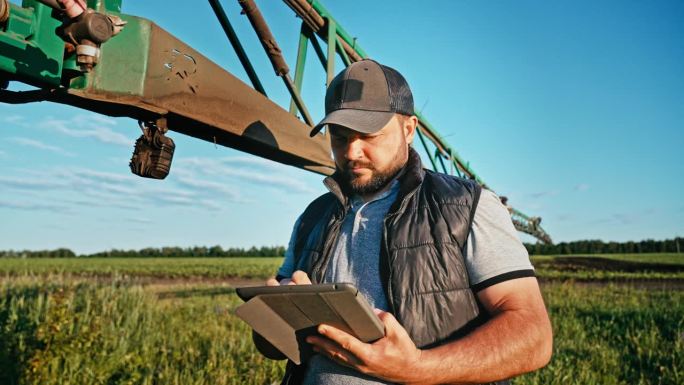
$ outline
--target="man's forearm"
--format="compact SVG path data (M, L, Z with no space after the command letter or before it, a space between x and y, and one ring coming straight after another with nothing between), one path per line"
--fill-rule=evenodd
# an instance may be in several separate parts
M416 374L424 379L426 383L456 383L461 384L490 382L508 378L537 369L547 364L551 356L552 344L551 327L545 312L541 313L532 309L523 309L502 312L496 315L484 325L462 339L422 352L420 363L417 363Z

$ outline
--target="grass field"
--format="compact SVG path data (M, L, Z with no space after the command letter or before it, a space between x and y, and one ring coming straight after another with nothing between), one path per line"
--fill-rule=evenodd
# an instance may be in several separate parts
M684 253L665 253L661 254L621 254L589 255L533 256L532 260L538 276L545 279L566 280L570 279L579 280L623 281L636 280L684 280Z
M232 314L239 302L228 283L216 278L250 278L260 280L271 274L281 262L279 258L252 258L204 259L17 260L0 259L0 384L269 384L283 376L283 363L263 359L252 347L249 329ZM555 335L554 355L550 364L540 371L517 378L514 384L684 384L684 290L642 289L628 285L614 285L602 278L599 285L576 284L559 278L545 283L542 288L552 321ZM680 255L658 256L644 261L632 256L610 258L622 261L682 266ZM651 270L638 272L646 279L655 279ZM145 281L139 277L165 278ZM563 263L546 268L566 267ZM553 257L539 257L553 261Z
M275 274L282 261L280 257L241 257L237 258L68 258L61 259L47 258L24 259L16 258L0 259L0 275L4 274L13 276L38 275L53 273L98 277L119 277L123 276L169 278L187 278L191 277L214 278L243 278L264 279ZM539 277L547 279L566 280L622 280L657 279L684 280L684 253L656 254L592 255L570 256L533 256L532 259Z
M118 277L127 276L142 277L175 278L201 277L208 278L246 278L265 279L273 275L283 261L281 257L241 257L239 258L66 258L62 259L46 258L25 259L15 258L0 259L0 274L16 276L33 275L41 275L53 273L60 274L98 277L107 276Z

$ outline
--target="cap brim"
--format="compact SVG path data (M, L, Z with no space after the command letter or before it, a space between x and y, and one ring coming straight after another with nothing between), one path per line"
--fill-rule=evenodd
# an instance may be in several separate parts
M395 113L393 112L371 111L352 109L340 109L331 112L320 122L314 127L310 133L311 138L315 135L325 126L330 124L339 125L350 129L356 131L369 134L374 133L382 129L391 119Z

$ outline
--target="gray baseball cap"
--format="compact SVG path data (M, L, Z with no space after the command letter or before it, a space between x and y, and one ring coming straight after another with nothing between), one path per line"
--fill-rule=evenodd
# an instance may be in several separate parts
M314 127L310 134L312 136L319 132L324 125L333 124L343 126L362 133L374 133L383 128L395 113L412 116L414 112L413 96L407 82L398 71L369 59L365 59L360 61L353 63L335 77L330 84L327 90L325 100L325 118Z

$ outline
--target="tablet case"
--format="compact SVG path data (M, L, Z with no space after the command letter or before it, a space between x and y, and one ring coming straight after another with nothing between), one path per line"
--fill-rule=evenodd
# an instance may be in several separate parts
M324 323L348 332L365 342L371 342L384 336L384 327L365 299L354 286L347 284L322 284L320 285L302 285L268 286L237 288L236 292L242 299L248 301L236 309L236 315L248 323L251 327L296 364L306 361L311 354L311 347L304 339L309 335L316 334L317 325Z

